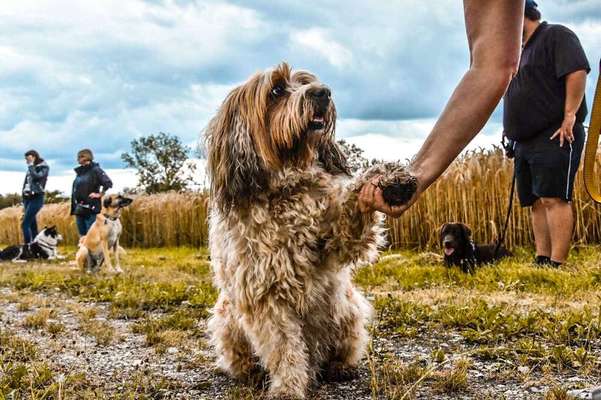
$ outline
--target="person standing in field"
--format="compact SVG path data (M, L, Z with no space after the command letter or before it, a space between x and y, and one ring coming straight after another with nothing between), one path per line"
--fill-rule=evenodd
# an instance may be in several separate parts
M80 166L75 168L76 176L72 186L71 207L71 215L75 215L78 232L80 236L85 236L101 210L101 199L105 192L114 185L106 173L101 169L99 164L94 162L94 157L92 151L88 149L83 149L78 152L77 159Z
M417 179L417 191L409 202L400 206L389 206L383 199L382 190L377 187L379 177L374 178L370 183L363 186L359 198L359 206L362 211L378 210L392 217L398 217L410 207L419 197L443 172L483 127L498 104L517 70L520 52L524 13L524 0L463 0L467 38L470 52L470 67L458 85L430 134L409 166L409 172Z
M37 215L43 206L45 194L45 188L49 172L49 166L36 150L29 150L24 154L27 166L27 170L22 190L22 195L24 210L24 214L22 222L22 230L25 244L30 244L38 234Z
M584 97L587 73L591 70L586 55L576 35L566 27L541 21L541 14L534 0L526 0L522 55L518 72L511 82L504 99L504 129L507 137L515 142L515 168L517 189L521 205L532 209L531 217L536 247L535 264L558 267L567 259L574 225L574 217L571 202L575 176L578 169L585 140L584 121L587 114L586 101Z

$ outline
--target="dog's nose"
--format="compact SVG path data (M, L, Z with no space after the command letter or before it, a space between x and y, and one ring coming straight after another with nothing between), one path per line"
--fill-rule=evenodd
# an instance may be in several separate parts
M331 97L331 93L330 89L324 86L310 89L308 92L309 96L317 100L322 101L329 101L330 97Z

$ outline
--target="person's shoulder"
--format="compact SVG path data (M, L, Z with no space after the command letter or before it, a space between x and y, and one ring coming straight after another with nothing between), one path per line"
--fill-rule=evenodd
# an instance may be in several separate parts
M547 24L548 28L547 29L548 33L553 37L565 37L570 36L574 37L577 35L571 29L563 25L559 24Z

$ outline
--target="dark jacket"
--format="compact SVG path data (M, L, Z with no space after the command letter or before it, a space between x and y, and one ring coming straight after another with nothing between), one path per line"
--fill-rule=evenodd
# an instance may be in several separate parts
M104 192L112 187L113 183L104 171L100 168L99 164L93 162L85 166L80 166L74 169L77 175L73 183L71 201L71 214L85 215L96 214L100 213L101 209L101 199L93 199L88 196L92 193L101 193L101 186ZM84 205L81 207L77 207L77 205ZM78 212L76 212L76 208L78 208Z
M49 172L49 168L48 164L44 160L42 162L36 165L32 165L28 166L28 168L25 179L23 185L22 194L24 198L30 197L34 195L44 194L48 176Z

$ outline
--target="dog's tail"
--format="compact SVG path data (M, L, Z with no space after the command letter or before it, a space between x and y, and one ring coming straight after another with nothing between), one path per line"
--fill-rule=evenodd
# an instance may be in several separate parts
M497 243L499 239L498 232L495 222L492 220L489 221L489 222L491 226L492 236L492 242Z

